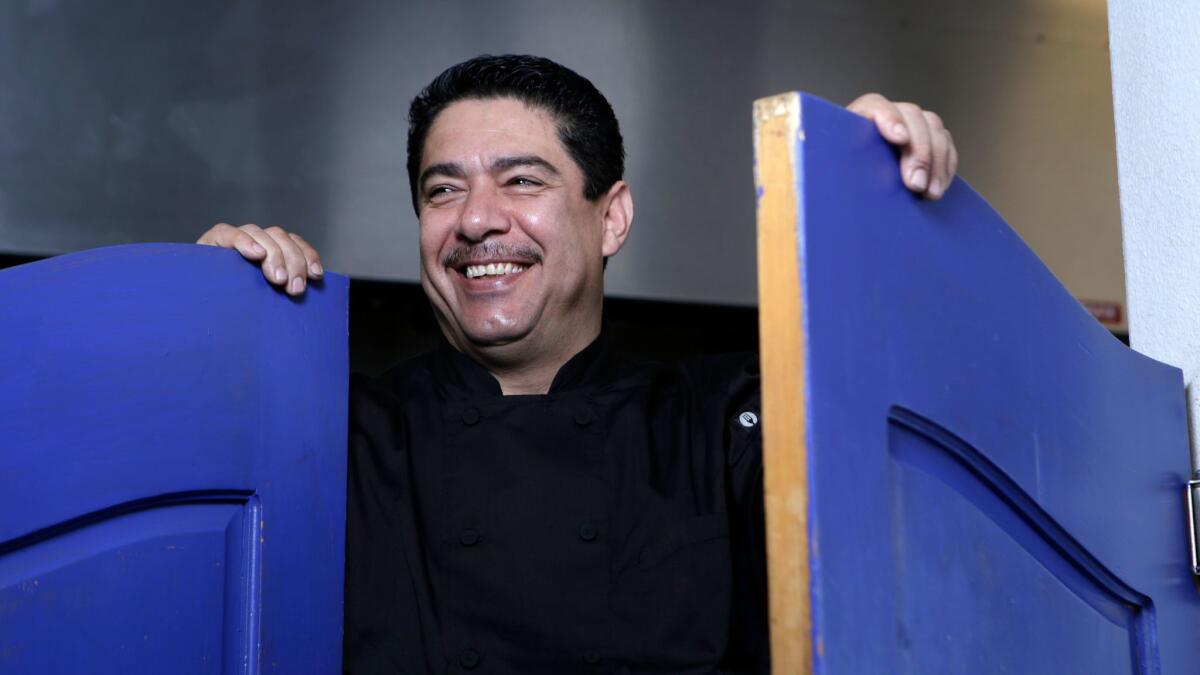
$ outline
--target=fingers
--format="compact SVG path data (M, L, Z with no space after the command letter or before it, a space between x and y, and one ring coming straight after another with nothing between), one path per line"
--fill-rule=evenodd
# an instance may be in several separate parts
M918 193L925 193L930 183L930 173L933 166L931 135L922 110L912 103L898 103L897 107L902 115L911 140L901 151L901 172L904 183L911 190Z
M238 250L245 259L261 263L262 274L269 282L286 290L290 295L297 296L304 292L308 278L318 279L323 277L323 269L318 252L300 236L275 226L264 229L254 224L247 224L236 228L226 223L219 223L202 235L196 243Z
M949 171L949 178L947 184L948 185L952 182L957 173L958 166L959 162L958 153L953 137L949 130L945 130L945 134L947 141L949 153L949 159L948 163Z
M263 229L253 224L243 225L240 229L248 234L268 252L262 266L263 275L270 282L284 289L288 293L295 296L303 293L306 287L307 269L308 263L303 252L295 241L282 228L275 226Z
M878 94L872 93L863 95L847 106L849 110L873 120L882 137L901 151L901 177L906 187L931 199L940 199L952 182L958 167L958 154L952 136L937 113L924 110L912 103L895 103Z
M896 104L877 93L869 93L858 98L847 106L848 110L874 121L879 132L891 145L904 145L908 143L910 138L906 122Z
M949 152L948 148L949 140L940 117L931 111L923 111L930 139L931 163L931 174L926 196L932 199L940 199L949 183L952 175L949 169Z
M219 223L205 233L197 240L196 244L209 245L237 250L245 258L252 261L260 261L267 255L267 251L250 236L241 230L226 223Z
M318 279L323 277L323 269L320 259L319 253L305 240L299 235L295 233L289 233L288 235L301 250L306 262L307 272L310 278Z
M929 123L921 109L912 103L895 103L878 94L870 93L860 97L847 106L849 110L874 121L879 132L887 141L901 149L901 161L900 166L902 181L909 190L927 194L932 182L930 173L934 171L933 148L934 141L930 132Z

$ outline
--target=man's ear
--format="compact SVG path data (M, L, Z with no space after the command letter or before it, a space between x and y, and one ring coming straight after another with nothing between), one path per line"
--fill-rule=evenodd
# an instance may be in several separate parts
M629 234L633 218L633 203L629 187L625 182L619 180L611 186L602 199L605 206L603 215L602 254L605 259L614 255L620 250Z

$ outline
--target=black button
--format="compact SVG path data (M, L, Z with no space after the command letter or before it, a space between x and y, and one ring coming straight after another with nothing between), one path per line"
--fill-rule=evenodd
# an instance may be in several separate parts
M473 546L479 542L481 538L479 533L473 529L465 529L460 535L460 542L465 546Z
M584 653L583 658L584 662L588 664L597 664L601 662L601 657L598 652L590 650Z
M473 425L477 423L480 417L477 409L473 408L467 408L462 413L461 418L464 423L468 425Z
M459 664L465 669L473 669L478 666L481 660L480 654L477 650L468 648L461 650L459 657Z
M582 540L591 542L596 539L598 535L598 529L593 523L584 523L579 528L579 535Z
M575 423L580 426L586 426L592 423L594 419L590 411L586 410L580 410L575 413L574 418Z

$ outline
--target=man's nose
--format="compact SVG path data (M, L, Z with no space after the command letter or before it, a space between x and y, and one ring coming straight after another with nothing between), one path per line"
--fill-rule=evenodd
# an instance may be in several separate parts
M484 188L469 191L460 217L459 228L460 236L470 241L482 241L491 236L507 232L511 227L510 214L506 208L502 198L495 190Z

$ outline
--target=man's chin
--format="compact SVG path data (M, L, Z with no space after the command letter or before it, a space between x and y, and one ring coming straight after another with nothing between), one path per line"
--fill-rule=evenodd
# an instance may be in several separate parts
M464 330L462 335L464 344L460 346L467 349L477 351L507 351L520 346L528 340L532 330L532 326L527 328L507 327L499 329Z

